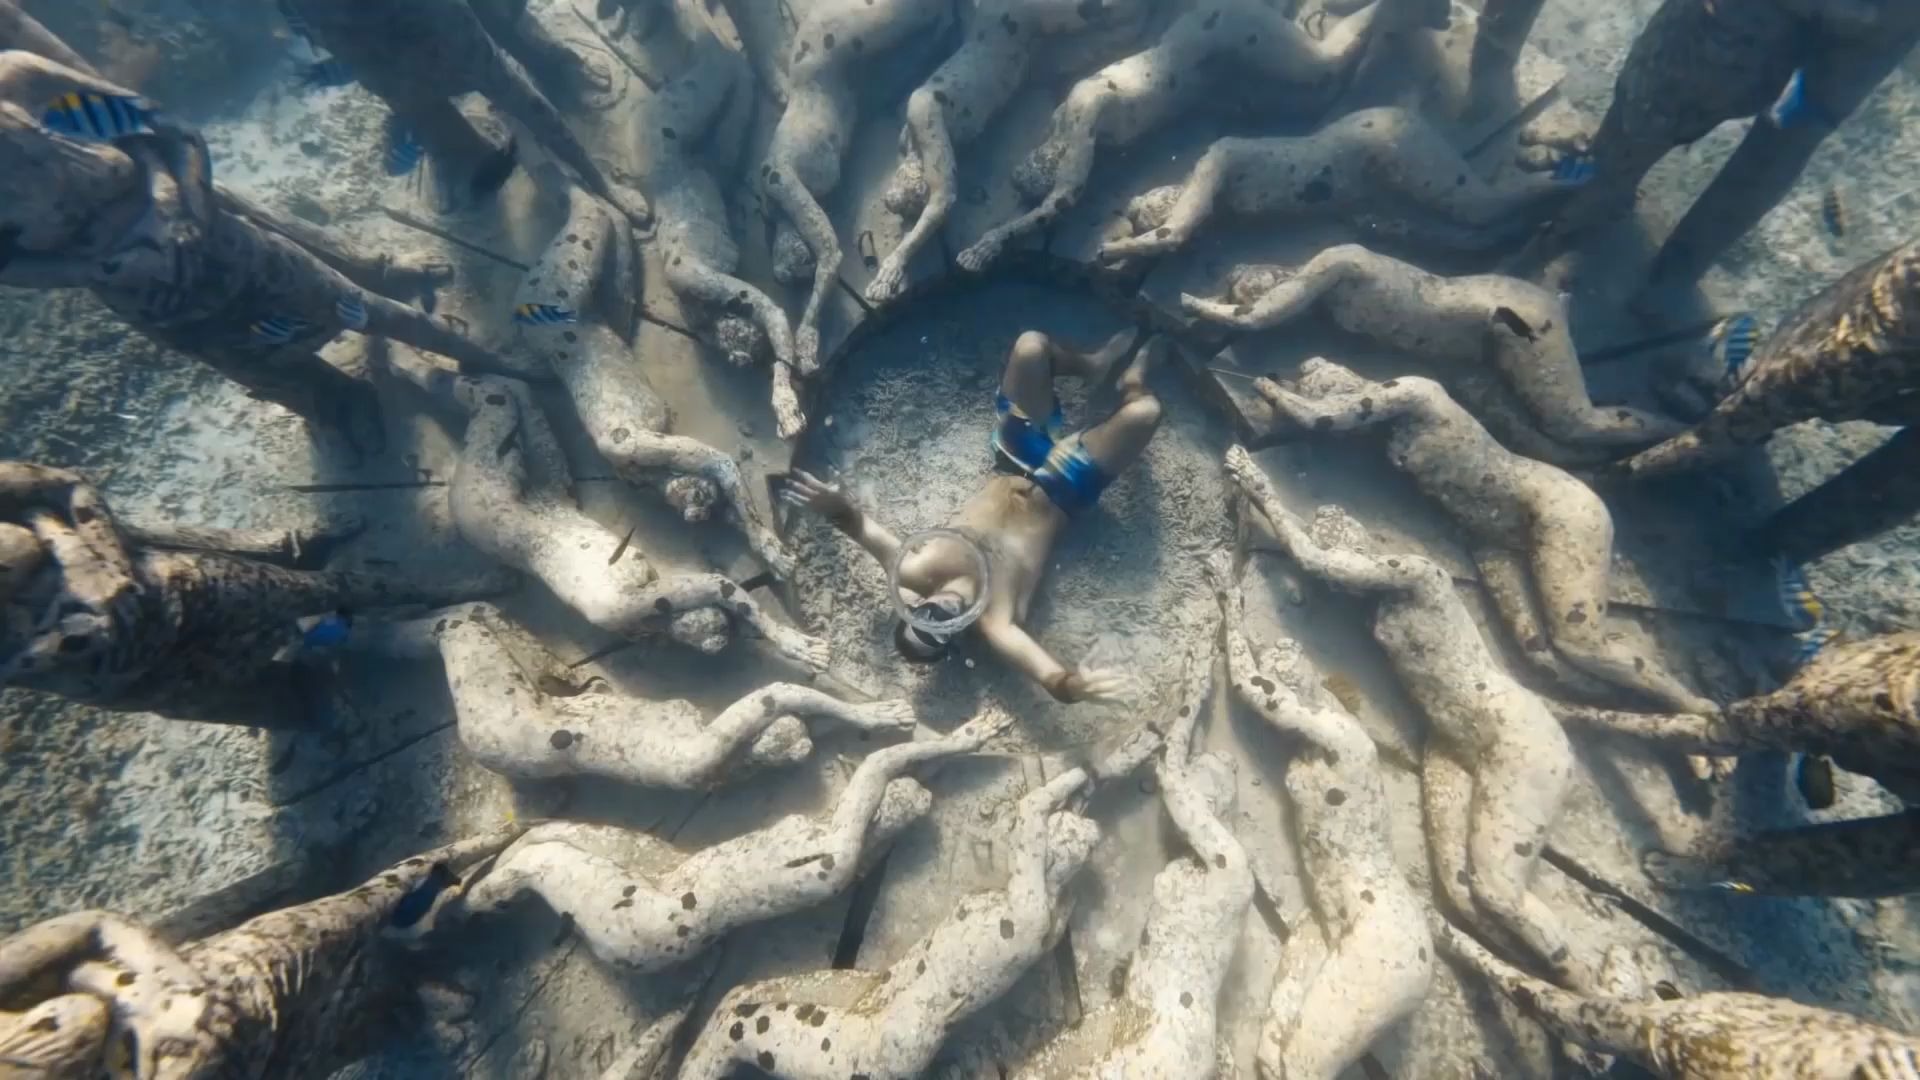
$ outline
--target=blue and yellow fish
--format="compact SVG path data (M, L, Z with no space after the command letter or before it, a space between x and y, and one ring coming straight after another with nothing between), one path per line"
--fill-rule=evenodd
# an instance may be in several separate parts
M353 292L336 301L335 310L340 320L348 329L359 331L366 329L368 316L364 295L358 292Z
M278 346L287 344L311 328L311 324L293 316L274 316L254 322L249 328L251 335L257 343L267 346Z
M1796 629L1803 632L1814 628L1820 624L1825 614L1824 606L1811 589L1801 569L1786 559L1775 559L1778 598L1784 612Z
M153 133L151 106L139 97L88 92L70 92L55 99L43 114L42 123L45 128L57 134L80 139L110 141L128 135Z
M1711 353L1722 363L1725 375L1737 377L1753 354L1758 335L1757 319L1751 314L1742 312L1721 320L1709 334Z
M386 128L386 142L385 163L388 176L403 176L412 172L419 164L425 153L424 148L412 131L395 115L389 115Z
M1778 596L1783 610L1795 627L1800 643L1796 651L1796 664L1803 665L1810 661L1841 633L1832 623L1823 603L1812 590L1800 568L1784 559L1775 559L1778 582Z
M1591 157L1574 154L1568 154L1560 158L1555 164L1550 174L1553 180L1573 186L1583 185L1592 180L1596 172L1596 167Z
M514 322L524 325L549 325L572 324L578 321L575 313L567 309L552 304L519 304L515 309L513 317Z

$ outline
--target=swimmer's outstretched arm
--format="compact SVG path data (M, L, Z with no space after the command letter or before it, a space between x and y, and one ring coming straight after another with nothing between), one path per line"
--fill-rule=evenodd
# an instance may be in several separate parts
M1022 628L1003 615L991 611L981 619L979 626L982 635L992 649L1008 663L1041 685L1055 700L1065 703L1089 701L1101 702L1115 700L1124 683L1122 678L1115 673L1099 669L1071 670L1055 658Z
M819 515L856 542L885 568L893 567L900 551L900 542L890 530L859 509L838 484L830 484L796 468L780 491L780 498L789 504Z

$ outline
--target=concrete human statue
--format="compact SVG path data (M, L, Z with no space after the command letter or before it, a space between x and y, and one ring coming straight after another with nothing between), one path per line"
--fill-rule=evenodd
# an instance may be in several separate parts
M410 292L442 283L450 272L443 262L415 257L379 258L358 254L309 227L299 227L212 182L212 162L204 140L149 101L92 73L21 50L0 53L0 284L32 289L87 288L143 336L209 365L259 398L276 402L343 439L358 456L380 451L386 436L371 386L322 359L316 351L345 330L392 338L483 370L502 367L502 361L447 320L395 301L377 289ZM54 108L68 98L106 110L84 115L117 117L102 127ZM22 44L44 44L43 35L23 33Z
M895 249L884 256L865 293L868 300L879 305L898 298L905 289L908 264L938 234L961 196L957 150L977 140L1026 83L1033 60L1052 40L1072 34L1121 25L1151 6L1138 0L986 0L972 6L971 25L987 32L963 34L961 44L908 99L906 124L901 135L901 161L882 196L887 208L911 224Z
M654 972L678 965L718 943L731 930L810 907L846 890L900 832L930 811L932 799L926 788L908 775L915 766L978 750L1012 721L1008 714L990 711L942 737L901 743L871 752L851 775L832 809L817 817L790 814L764 827L698 851L684 851L646 833L604 825L554 821L536 826L502 855L490 873L462 898L465 911L479 913L500 910L520 895L533 894L568 915L597 959L626 971Z
M736 784L763 769L798 764L814 750L808 721L827 721L872 734L910 734L918 720L911 701L852 702L791 682L773 682L755 689L709 721L693 703L680 699L650 699L615 693L568 667L492 605L481 603L446 609L409 622L358 621L343 648L395 657L441 659L462 744L480 765L519 781L591 775L640 786L696 791Z
M1058 1080L1099 1077L1154 1077L1163 1080L1210 1080L1221 1073L1220 1060L1230 1057L1217 1030L1220 992L1236 956L1255 888L1253 866L1228 824L1237 798L1235 770L1229 759L1214 753L1192 753L1196 729L1211 696L1215 655L1209 648L1188 656L1177 715L1164 721L1165 739L1154 773L1165 809L1186 849L1156 875L1140 947L1128 963L1124 992L1048 1042L1012 1074L1018 1080Z
M1290 387L1259 378L1253 388L1283 419L1303 432L1336 434L1383 428L1388 459L1465 531L1484 585L1530 661L1568 688L1591 694L1611 684L1683 712L1713 713L1718 707L1688 688L1650 653L1610 634L1605 623L1612 558L1612 516L1598 494L1567 471L1507 451L1434 380L1407 376L1376 383L1321 357L1306 361Z
M1521 972L1436 915L1434 934L1443 951L1474 970L1560 1038L1627 1059L1667 1080L1792 1080L1809 1077L1898 1077L1911 1075L1920 1056L1920 1040L1844 1013L1753 993L1713 992L1650 1000L1615 995L1572 992Z
M1132 738L1096 768L1072 767L1021 798L1010 810L1011 822L997 834L1010 846L1006 886L969 893L923 937L885 970L829 969L742 984L726 992L676 1074L682 1080L721 1080L748 1063L782 1080L842 1080L855 1075L903 1080L923 1074L951 1032L970 1016L993 1003L1057 944L1074 909L1068 886L1088 860L1099 837L1098 825L1069 806L1093 781L1127 776L1157 748L1157 740Z
M155 712L171 718L264 727L309 728L324 716L325 700L300 666L283 657L303 640L303 621L415 604L438 606L483 598L512 590L517 579L501 571L439 581L407 570L378 573L292 568L296 560L310 565L356 528L292 534L268 530L235 532L164 525L123 530L97 489L75 472L23 462L0 462L0 548L8 568L0 577L0 682L119 712Z
M610 180L549 98L536 86L524 67L495 42L469 0L416 0L402 5L360 0L281 0L282 7L351 71L357 81L391 108L398 124L425 148L452 208L460 209L491 196L513 172L517 152L511 138L503 146L481 132L452 101L465 93L479 93L508 116L573 173L584 187L615 205L636 224L645 225L651 216L646 200L637 190Z
M1135 235L1108 240L1100 247L1100 258L1109 260L1166 254L1190 244L1203 225L1216 217L1346 219L1361 227L1383 220L1386 206L1398 217L1408 217L1409 208L1423 220L1401 226L1419 235L1454 238L1446 246L1478 251L1514 241L1573 189L1571 184L1544 175L1497 186L1483 179L1458 151L1418 113L1399 107L1374 107L1348 113L1305 135L1223 138L1208 147L1183 183L1155 188L1131 200L1126 211Z
M796 438L807 421L798 399L794 332L786 312L762 288L738 276L740 253L718 177L730 172L744 135L739 101L754 94L757 85L748 59L720 36L713 12L693 0L675 0L667 4L673 27L686 45L688 60L681 72L638 105L633 129L643 165L641 180L653 203L656 230L652 241L665 277L697 334L738 367L768 361L777 433L784 439Z
M1392 853L1390 802L1375 746L1355 718L1325 687L1296 641L1285 639L1257 653L1245 630L1244 591L1227 552L1210 556L1206 572L1222 609L1225 658L1236 698L1298 744L1283 766L1294 837L1305 860L1313 925L1298 923L1286 942L1260 1036L1257 1063L1266 1080L1336 1080L1381 1034L1412 1014L1426 998L1434 972L1424 899L1415 895ZM1457 854L1443 860L1457 865Z
M100 910L53 917L0 941L0 995L11 1003L26 996L30 1006L22 1013L0 1012L0 1061L6 1075L49 1080L85 1080L104 1075L142 1078L230 1077L248 1080L322 1080L375 1048L413 987L408 949L432 944L443 911L525 827L510 825L410 857L348 892L272 912L197 941L175 945L130 919Z
M821 202L839 186L843 157L850 147L861 109L860 77L877 56L928 31L953 8L947 0L819 0L806 6L793 35L787 66L787 102L759 172L761 196L778 214L773 251L773 273L782 284L807 287L806 299L794 324L794 368L801 377L813 375L820 365L820 322L825 301L835 287L843 255L836 229Z
M989 230L956 257L960 268L978 274L994 264L1014 243L1045 230L1080 199L1092 178L1099 149L1128 146L1183 113L1221 97L1223 82L1238 75L1272 85L1274 93L1284 95L1289 113L1316 115L1331 105L1366 50L1384 10L1393 11L1400 0L1379 0L1344 18L1319 41L1307 35L1279 5L1259 0L1225 0L1183 11L1151 46L1081 79L1054 112L1049 135L1014 172L1013 182L1031 209Z
M1071 668L1054 657L1021 627L1058 537L1076 514L1093 505L1105 488L1141 458L1158 427L1163 411L1144 381L1152 358L1166 348L1164 339L1149 339L1123 368L1134 334L1124 330L1094 352L1080 352L1034 330L1021 334L1011 349L996 398L993 476L949 519L948 532L906 552L896 534L856 505L839 486L796 470L780 497L824 518L887 569L898 565L897 584L912 616L896 622L895 647L912 662L931 662L945 655L958 635L973 628L1003 660L1063 702L1111 699L1126 686L1115 671ZM1116 373L1120 404L1108 418L1082 431L1068 435L1053 381L1064 376L1102 382Z
M715 572L664 572L643 549L602 526L579 510L566 457L528 386L515 380L458 375L414 357L389 356L384 369L469 416L461 455L447 492L452 520L459 537L489 556L536 577L572 610L603 631L629 637L664 631L670 639L712 655L724 649L736 634L761 638L780 654L815 672L826 670L827 644L778 621L736 583Z
M1590 397L1572 338L1566 301L1559 295L1521 279L1498 275L1441 276L1357 245L1343 244L1324 250L1298 268L1239 267L1223 300L1182 294L1181 308L1198 318L1242 330L1269 329L1295 321L1312 310L1323 310L1345 330L1426 362L1488 365L1521 399L1533 424L1548 438L1576 452L1600 449L1618 455L1651 445L1685 430L1680 421L1626 406L1596 404Z
M699 522L718 514L741 530L754 554L781 577L791 574L794 560L753 501L740 462L706 442L672 431L672 412L650 383L643 358L636 356L635 338L640 303L640 255L626 222L608 204L570 184L557 186L567 200L568 216L517 290L513 309L516 328L534 363L558 376L570 392L577 416L601 455L621 478L644 489L656 490L686 521Z
M1660 272L1666 285L1691 286L1681 262L1706 269L1699 256L1730 244L1783 196L1820 139L1813 132L1831 129L1872 88L1862 72L1884 73L1900 54L1891 44L1904 36L1910 45L1920 20L1891 17L1880 0L1771 0L1734 4L1663 0L1636 38L1617 76L1609 108L1592 138L1558 131L1523 131L1521 141L1533 143L1533 168L1554 169L1572 152L1591 164L1592 177L1514 261L1513 272L1526 276L1632 210L1640 183L1671 150L1696 142L1724 122L1755 117L1755 128L1802 129L1810 134L1781 137L1766 131L1724 168L1742 168L1702 199L1701 218L1683 224ZM1857 70L1842 74L1827 67L1835 59ZM1725 224L1707 224L1705 215L1726 214ZM1861 54L1883 49L1876 59Z
M1246 502L1247 521L1311 577L1373 601L1372 630L1398 677L1433 726L1422 761L1422 787L1434 883L1459 913L1484 915L1490 929L1509 935L1549 968L1557 982L1578 988L1591 985L1591 968L1557 914L1531 889L1534 871L1572 783L1575 763L1571 744L1545 702L1514 680L1488 649L1445 568L1422 555L1381 553L1358 521L1337 507L1321 507L1309 527L1296 520L1243 447L1229 449L1226 470ZM1257 688L1279 706L1280 692Z

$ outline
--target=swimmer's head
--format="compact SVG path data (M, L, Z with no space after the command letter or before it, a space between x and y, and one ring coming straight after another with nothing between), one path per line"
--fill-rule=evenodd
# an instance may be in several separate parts
M894 636L895 646L904 658L916 663L930 663L942 659L951 647L953 639L972 622L963 618L969 606L965 598L951 591L943 590L908 608L913 618L897 620Z
M1051 815L1047 822L1046 878L1048 890L1056 894L1084 867L1099 839L1099 828L1089 818L1070 811L1061 811Z

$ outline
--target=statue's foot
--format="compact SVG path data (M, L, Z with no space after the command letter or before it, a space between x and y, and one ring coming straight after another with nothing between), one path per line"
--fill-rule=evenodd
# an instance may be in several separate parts
M838 718L850 726L870 731L911 732L918 724L918 716L912 702L908 700L889 700L864 703L848 703Z
M1005 237L996 231L988 233L973 245L963 251L956 259L956 263L965 271L972 273L982 273L1000 258L1005 242Z
M945 741L956 744L962 753L977 751L985 747L989 741L1010 729L1017 720L1011 712L996 706L988 706L970 720L956 728L945 737Z
M644 195L636 189L621 184L613 184L610 188L609 199L629 220L635 228L644 229L652 223L652 214L650 204Z
M892 302L904 292L906 284L906 261L890 255L880 266L865 292L866 299L871 303L878 305Z
M799 402L791 368L784 364L776 363L773 368L772 391L772 407L776 417L776 428L778 436L785 441L797 438L806 428L807 420Z

